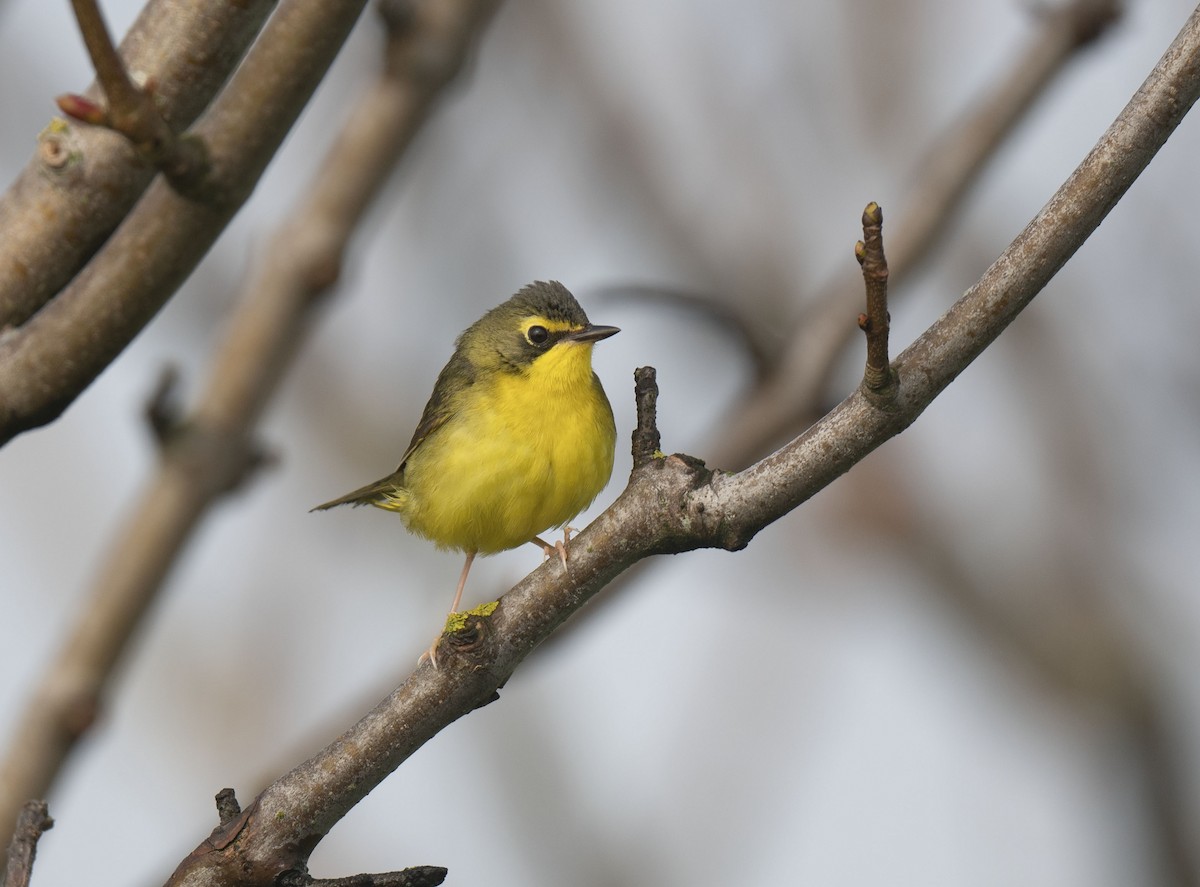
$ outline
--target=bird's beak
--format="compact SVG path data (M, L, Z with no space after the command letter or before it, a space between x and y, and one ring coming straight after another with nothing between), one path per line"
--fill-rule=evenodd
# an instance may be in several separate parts
M617 327L613 326L593 325L589 325L577 331L572 332L564 336L562 340L577 342L596 342L605 339L614 335L620 331Z

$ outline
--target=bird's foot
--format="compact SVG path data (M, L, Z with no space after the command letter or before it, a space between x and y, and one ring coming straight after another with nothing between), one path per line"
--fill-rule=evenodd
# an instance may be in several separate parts
M447 614L442 634L435 638L429 649L424 652L418 660L419 666L428 660L435 670L439 670L438 652L443 640L447 641L451 654L469 653L477 649L486 637L488 620L499 606L499 601L492 601L474 607L465 611L453 611Z
M422 653L418 660L418 667L428 661L432 665L436 672L439 668L437 655L438 647L442 638L440 633L434 640L428 649Z
M568 548L571 534L579 531L566 525L563 529L563 537L561 541L556 540L553 546L539 537L534 537L531 542L541 547L547 561L557 552L565 571L568 569Z

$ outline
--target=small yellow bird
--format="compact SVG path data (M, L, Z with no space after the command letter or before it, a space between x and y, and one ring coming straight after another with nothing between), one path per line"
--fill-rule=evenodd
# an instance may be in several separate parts
M588 506L610 480L617 434L611 407L591 364L593 344L618 332L617 327L593 325L570 292L559 282L536 281L485 315L459 336L453 355L440 374L411 441L396 470L384 478L312 509L323 510L344 504L371 505L400 514L409 530L441 546L465 552L466 557L450 612L457 611L472 562L477 554L492 554L532 541L550 554L556 547L566 566L566 539L553 547L538 537L545 530L562 526ZM436 667L436 640L427 655Z

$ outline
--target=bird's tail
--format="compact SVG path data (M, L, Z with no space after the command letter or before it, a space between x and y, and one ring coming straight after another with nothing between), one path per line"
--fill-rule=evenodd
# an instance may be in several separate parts
M313 507L310 511L322 511L338 506L348 504L355 506L366 505L374 505L385 509L396 510L397 503L405 497L399 473L395 473L342 496Z

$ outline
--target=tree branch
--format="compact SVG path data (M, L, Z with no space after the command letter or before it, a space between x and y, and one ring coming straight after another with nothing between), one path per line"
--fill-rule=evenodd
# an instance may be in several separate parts
M295 866L300 866L331 827L390 772L446 725L491 700L528 653L618 574L646 556L712 547L734 550L744 547L758 531L807 500L874 449L912 423L940 392L1005 329L1086 239L1154 155L1200 94L1200 13L1197 9L1137 94L1056 195L969 291L892 364L900 382L893 407L882 411L861 388L783 449L735 475L708 469L696 460L677 456L640 462L618 500L577 537L569 574L557 560L548 561L504 595L491 616L468 619L480 639L467 650L452 650L438 670L423 666L357 724L322 751L272 784L255 800L243 825L219 850L206 841L183 862L170 881L173 886L233 883L238 877L264 884Z
M191 132L205 144L210 164L202 201L184 198L163 181L154 183L120 228L69 287L25 325L0 340L0 445L23 431L51 422L77 397L151 319L192 270L247 197L337 53L366 0L330 0L321 4L283 0L229 85Z
M199 143L193 139L177 137L155 105L149 85L143 89L134 83L112 41L96 0L72 0L72 5L108 107L104 109L82 96L71 94L61 96L55 101L63 112L84 122L107 127L126 137L142 157L152 166L162 171L177 189L186 190L206 172L206 159Z
M7 859L3 887L28 887L36 854L36 848L42 834L53 827L54 821L48 814L46 801L34 800L24 804L17 819L15 828L7 852Z
M957 207L1002 142L1071 59L1101 36L1119 17L1121 5L1117 0L1073 0L1040 12L1038 32L996 87L972 104L971 110L940 136L913 176L914 182L905 205L890 226L889 263L892 287L923 262ZM847 306L854 303L861 283L848 273L829 282L803 311L773 369L737 406L725 422L712 459L719 464L740 466L812 422L822 407L836 357L852 339L854 328L846 322Z
M117 226L149 184L155 172L141 161L126 139L102 128L75 125L58 117L39 134L37 152L0 200L0 279L0 331L23 324L67 284ZM184 130L214 98L259 31L277 0L246 0L235 4L216 0L150 0L121 44L127 68L154 85L155 108L174 131ZM98 98L95 86L86 95Z
M162 383L154 398L152 425L164 449L158 470L115 541L63 647L22 714L0 768L0 823L11 822L23 798L44 795L75 745L91 725L117 662L195 527L211 505L261 462L261 452L254 440L254 427L304 338L314 306L337 280L348 244L375 197L450 80L461 69L499 0L427 0L412 5L411 15L390 25L381 74L354 106L319 173L288 221L273 237L258 266L245 280L226 340L213 360L213 373L196 409L186 417L177 416Z

